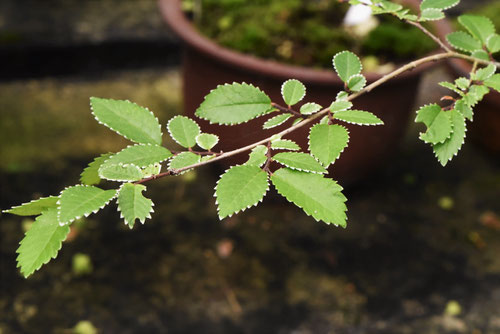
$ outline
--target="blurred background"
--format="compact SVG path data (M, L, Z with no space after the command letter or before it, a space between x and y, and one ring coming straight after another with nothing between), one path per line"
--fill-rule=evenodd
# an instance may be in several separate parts
M212 191L223 166L211 166L179 176L159 180L148 185L147 196L156 203L153 218L129 231L112 206L97 214L77 222L58 256L27 280L18 273L15 262L17 245L33 220L2 214L0 220L0 333L409 333L500 333L500 173L498 153L467 140L459 155L445 168L441 167L428 146L418 140L419 127L411 123L395 155L383 167L344 191L348 199L348 227L343 229L318 223L271 192L260 206L221 222L217 218ZM0 208L4 209L32 199L59 193L64 187L76 183L83 168L98 154L120 150L129 143L95 121L89 109L89 96L131 100L152 110L164 125L171 116L182 113L181 44L163 21L156 0L1 0L0 11ZM448 69L442 64L423 76L414 109L449 93L436 86L436 82L453 79ZM464 1L450 12L456 14L491 1Z

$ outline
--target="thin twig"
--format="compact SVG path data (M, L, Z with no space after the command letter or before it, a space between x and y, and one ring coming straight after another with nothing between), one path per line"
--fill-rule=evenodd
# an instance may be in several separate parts
M423 26L420 23L409 20L405 20L405 22L418 28L419 29L432 39L444 50L448 52L452 52L452 51L443 41L428 30Z
M295 114L294 115L299 117L303 117L304 116L300 113L290 108L285 107L273 102L270 104L275 108L282 112L289 113Z

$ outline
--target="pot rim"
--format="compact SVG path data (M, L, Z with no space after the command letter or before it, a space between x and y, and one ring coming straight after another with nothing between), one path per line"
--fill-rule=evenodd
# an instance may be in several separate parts
M190 47L195 49L205 55L234 68L272 77L283 80L294 78L308 83L328 85L341 85L345 84L338 77L333 70L321 69L285 64L272 60L268 60L251 55L232 50L228 48L221 46L208 38L200 34L184 14L181 7L181 0L158 0L160 10L165 21L178 37ZM416 77L426 70L436 65L437 62L433 62L424 64L411 71L405 72L395 78L396 82L402 79L407 78ZM434 27L439 36L443 36L447 32L451 31L451 27L447 19L430 22ZM380 79L384 75L372 72L364 73L368 82L372 82ZM418 6L419 0L405 0L412 6Z

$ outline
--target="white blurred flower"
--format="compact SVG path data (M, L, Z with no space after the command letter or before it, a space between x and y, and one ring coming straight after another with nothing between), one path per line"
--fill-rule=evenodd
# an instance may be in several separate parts
M344 19L344 24L347 26L353 26L358 25L370 20L372 16L372 11L370 7L364 5L358 4L360 5L354 5L350 7ZM371 0L362 0L360 1L370 6L372 4Z

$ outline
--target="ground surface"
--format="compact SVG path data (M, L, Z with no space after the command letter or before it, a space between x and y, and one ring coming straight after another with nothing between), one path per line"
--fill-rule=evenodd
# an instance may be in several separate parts
M263 205L221 223L217 218L212 194L219 170L215 167L202 169L193 174L158 181L150 185L147 195L156 202L154 218L133 230L126 228L113 208L88 218L81 224L73 240L66 242L58 258L25 281L15 269L15 251L22 234L23 219L2 214L0 228L1 247L0 333L65 333L81 320L88 320L103 333L224 333L500 333L500 235L499 206L500 168L493 158L468 142L459 156L446 168L440 167L427 147L417 141L417 129L412 128L395 159L370 179L346 190L349 209L348 228L344 230L317 223L271 192ZM88 108L88 96L128 98L151 108L163 123L180 109L179 76L175 69L116 73L105 78L70 78L12 82L0 85L1 127L1 208L7 207L41 195L57 194L63 186L76 183L81 169L94 155L123 147L127 143L93 120ZM72 257L78 253L89 254L94 268L90 275L77 275L71 268ZM461 313L452 317L444 312L451 301L459 302ZM436 91L431 88L420 97L421 102L435 97ZM444 71L436 71L433 76L444 76Z

